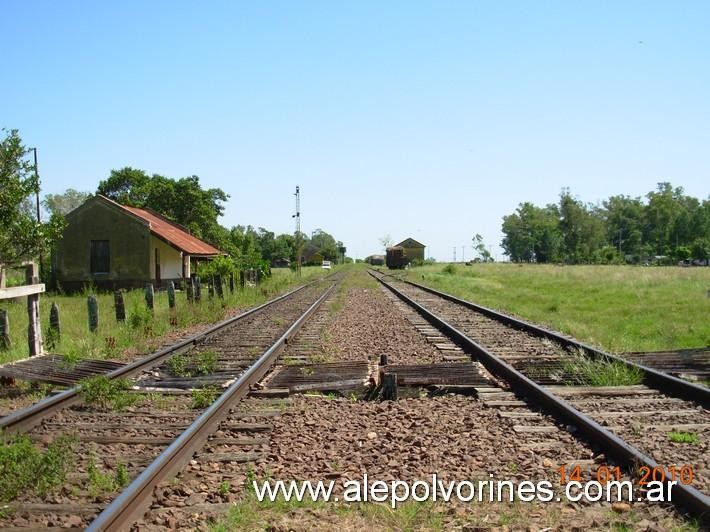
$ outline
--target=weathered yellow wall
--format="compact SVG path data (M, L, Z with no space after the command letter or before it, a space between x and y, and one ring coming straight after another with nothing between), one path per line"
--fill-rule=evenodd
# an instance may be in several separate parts
M424 261L424 252L425 248L404 248L404 252L407 258L411 260L418 259Z
M114 281L120 281L124 284L134 284L138 286L152 277L149 270L150 233L147 225L94 197L68 215L66 228L56 247L54 261L56 277L60 284L67 288L80 288L82 284L95 283L99 286L112 285ZM90 256L91 240L108 240L110 248L110 272L106 274L90 274Z

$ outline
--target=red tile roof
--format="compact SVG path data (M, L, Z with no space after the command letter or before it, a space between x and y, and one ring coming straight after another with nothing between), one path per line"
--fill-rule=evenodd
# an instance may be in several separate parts
M107 198L102 198L111 202L148 223L151 233L176 248L187 254L192 255L210 256L223 255L224 253L216 248L192 235L179 225L152 211L144 209L122 205Z

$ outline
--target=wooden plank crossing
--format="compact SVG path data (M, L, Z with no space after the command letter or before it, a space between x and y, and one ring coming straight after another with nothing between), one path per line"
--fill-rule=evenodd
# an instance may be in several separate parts
M0 366L0 376L34 382L41 382L60 385L72 385L84 378L106 373L124 366L124 364L112 361L91 359L85 359L73 364L69 363L61 355L42 355Z

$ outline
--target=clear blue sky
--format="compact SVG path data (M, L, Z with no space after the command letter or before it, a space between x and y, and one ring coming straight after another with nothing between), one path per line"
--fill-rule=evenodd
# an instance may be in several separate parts
M92 191L111 169L128 165L176 178L197 173L205 186L221 187L231 195L222 224L263 226L277 232L292 232L293 190L298 183L302 188L303 231L323 228L345 242L351 255L362 257L379 250L378 238L387 233L396 241L411 236L430 246L431 257L450 260L453 246L467 245L466 256L471 256L471 234L478 232L499 252L501 218L523 201L553 202L565 185L582 199L594 202L614 194L643 195L664 179L700 198L709 196L710 173L710 2L473 2L133 2L3 1L0 19L0 127L19 129L27 146L38 146L43 193L58 193L69 187Z

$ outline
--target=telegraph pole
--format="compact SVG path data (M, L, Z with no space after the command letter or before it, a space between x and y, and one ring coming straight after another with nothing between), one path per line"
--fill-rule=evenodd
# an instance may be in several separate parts
M453 262L456 263L456 248L457 250L456 246L454 246L453 251Z
M296 213L291 217L295 218L295 246L297 265L297 271L300 278L301 274L301 242L300 207L300 187L296 186L295 198L296 206Z
M37 148L35 147L33 148L29 148L28 151L33 151L34 161L34 167L36 182L36 211L37 223L41 224L40 205L39 191L40 189L40 182L38 173L37 152ZM44 279L43 263L43 259L42 252L40 249L39 254L39 270L40 280Z

